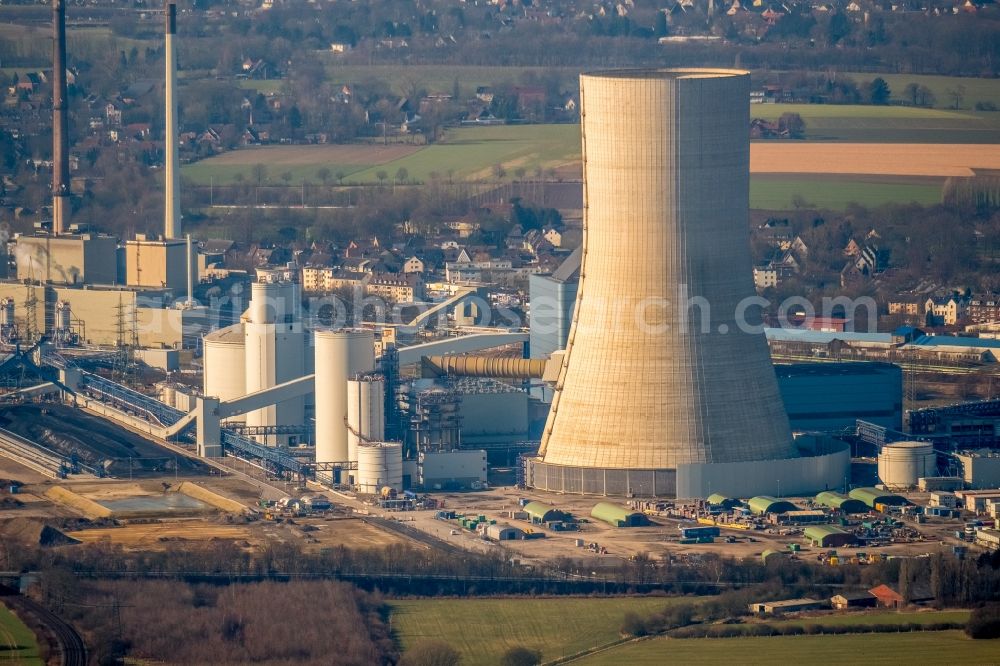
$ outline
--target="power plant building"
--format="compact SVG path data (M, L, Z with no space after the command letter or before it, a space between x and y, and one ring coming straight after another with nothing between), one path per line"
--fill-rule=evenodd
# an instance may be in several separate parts
M51 235L47 234L31 235L21 235L16 239L15 258L17 270L16 274L19 281L43 282L62 285L117 285L117 241L114 237L93 233L79 234Z
M550 275L529 275L530 315L529 330L530 334L529 345L530 357L536 359L546 359L554 352L565 348L571 326L579 282L579 273L582 257L582 248L578 248Z
M607 495L673 495L702 498L714 491L743 496L813 491L841 483L849 456L845 446L815 439L808 449L795 445L761 327L751 330L743 300L754 295L749 244L749 73L725 70L626 70L581 75L581 95L585 212L581 275L574 318L538 457L526 462L526 483L539 489Z
M836 432L854 429L858 418L897 431L902 430L902 369L895 364L872 362L856 362L834 363L817 362L813 363L785 364L775 366L779 390L793 431L811 431Z
M171 239L149 238L137 233L135 240L128 240L125 245L126 269L126 284L130 287L160 289L172 289L178 296L186 291L189 279L188 270L197 271L197 261L189 262L187 242L182 239ZM190 278L196 283L198 278L195 272Z

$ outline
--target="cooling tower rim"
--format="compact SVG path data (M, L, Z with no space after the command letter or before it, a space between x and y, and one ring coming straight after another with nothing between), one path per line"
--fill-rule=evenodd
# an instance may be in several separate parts
M721 79L728 78L737 78L751 75L748 70L736 69L708 68L625 68L623 69L595 70L581 73L581 77L600 79L666 80L696 79L715 78Z

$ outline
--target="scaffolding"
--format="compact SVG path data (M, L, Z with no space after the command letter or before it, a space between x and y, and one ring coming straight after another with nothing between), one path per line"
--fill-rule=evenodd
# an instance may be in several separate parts
M401 406L409 416L410 429L407 434L406 453L448 451L461 448L461 430L462 420L459 410L462 396L451 385L444 387L437 387L425 389L414 389L402 393L404 402Z

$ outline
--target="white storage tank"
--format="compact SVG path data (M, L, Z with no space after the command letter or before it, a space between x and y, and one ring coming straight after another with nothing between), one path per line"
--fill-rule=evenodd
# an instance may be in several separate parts
M362 444L358 448L358 466L355 480L358 492L362 494L378 494L382 488L387 486L397 491L402 491L402 446L398 443L383 442Z
M381 441L385 438L384 429L385 424L384 407L384 382L381 375L359 374L349 381L347 387L348 461L358 460L357 448L362 442Z
M915 441L904 441L885 444L878 456L878 476L883 485L888 489L902 489L916 487L920 478L934 476L936 472L936 455L931 443Z
M71 310L69 302L65 301L59 301L56 303L55 322L55 330L58 332L67 332L71 331Z
M0 325L7 326L11 326L15 325L15 302L13 298L3 298L0 302Z
M203 338L204 367L203 380L203 391L204 395L218 398L222 401L232 400L246 395L245 352L244 325L240 323L216 330ZM227 419L235 421L245 422L245 414Z
M318 330L314 333L315 351L315 396L316 462L346 462L348 458L348 431L346 422L348 406L348 382L355 374L374 372L374 331L359 329Z

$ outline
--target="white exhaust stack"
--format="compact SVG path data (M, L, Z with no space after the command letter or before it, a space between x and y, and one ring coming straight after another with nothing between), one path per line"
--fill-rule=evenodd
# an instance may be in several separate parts
M165 102L166 106L165 137L165 220L164 234L167 239L181 238L181 221L179 195L179 162L177 142L178 137L176 91L176 52L174 42L176 31L176 4L172 2L167 4L165 44Z
M66 65L65 10L64 0L53 0L53 142L53 176L52 185L53 209L52 232L57 235L65 232L69 228L70 206L70 187L68 133Z
M192 239L190 233L186 235L187 273L187 300L186 304L188 308L193 307L194 303L193 294L193 269L194 271L192 248Z

